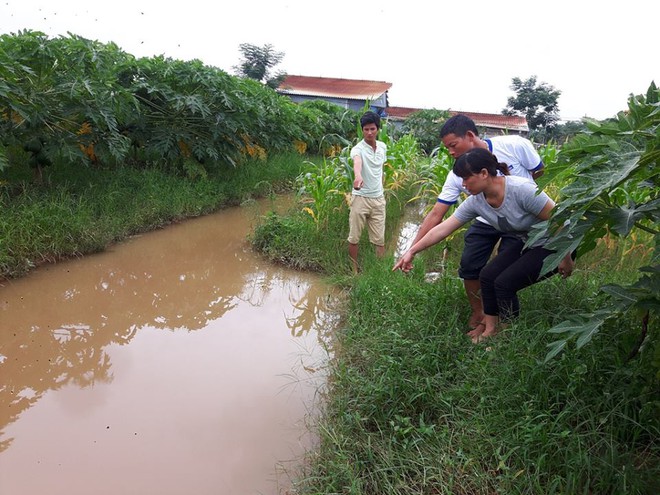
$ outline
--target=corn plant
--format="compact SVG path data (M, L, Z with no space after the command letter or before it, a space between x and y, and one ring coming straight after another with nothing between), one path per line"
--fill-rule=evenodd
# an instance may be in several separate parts
M441 146L434 149L429 159L420 163L417 172L418 178L415 184L419 189L416 195L408 201L413 202L421 200L430 204L426 207L427 212L432 207L442 188L448 173L452 170L453 160L446 147Z
M348 193L352 188L352 170L348 159L349 147L343 149L341 155L333 158L323 158L321 165L306 161L307 169L297 178L299 201L304 205L303 210L310 215L318 228L325 226L330 215L335 211L340 209L347 197Z
M417 139L411 135L405 135L395 141L391 141L388 147L388 153L387 162L384 168L384 188L389 191L395 191L400 189L410 182L411 177L414 175L421 152Z

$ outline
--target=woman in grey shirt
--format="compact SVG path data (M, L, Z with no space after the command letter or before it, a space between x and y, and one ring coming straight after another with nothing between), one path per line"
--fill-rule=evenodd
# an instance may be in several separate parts
M449 218L432 229L403 255L394 266L394 270L410 271L415 254L441 241L470 220L480 216L494 228L510 235L500 245L497 255L481 271L479 280L485 316L481 323L468 334L475 343L496 334L501 324L505 324L519 315L518 291L541 280L540 275L544 259L553 252L543 247L545 241L541 240L533 246L523 249L530 229L534 224L548 219L555 204L544 192L538 193L536 184L528 180L508 175L508 166L497 162L497 158L486 149L476 148L461 155L454 164L453 172L463 179L463 185L471 194ZM571 255L567 255L560 263L557 269L547 275L559 273L564 277L571 276L574 265Z

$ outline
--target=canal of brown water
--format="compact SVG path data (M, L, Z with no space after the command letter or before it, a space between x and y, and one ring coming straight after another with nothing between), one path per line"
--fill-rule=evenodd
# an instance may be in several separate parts
M329 338L338 318L335 293L318 277L274 266L250 251L246 237L258 215L273 205L265 202L187 221L125 241L102 253L38 268L24 278L0 284L0 494L17 495L230 494L288 494L306 449L312 448L315 440L307 422L316 409L319 390L323 389Z

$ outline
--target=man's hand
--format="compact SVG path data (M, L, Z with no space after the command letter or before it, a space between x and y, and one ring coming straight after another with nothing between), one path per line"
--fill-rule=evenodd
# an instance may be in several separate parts
M414 257L414 255L408 250L398 261L393 267L393 271L396 271L398 269L402 270L405 274L412 270L413 266L412 262Z
M355 190L359 190L363 186L364 182L361 177L362 176L357 176L359 177L356 177L353 183L353 187Z
M558 266L558 272L564 279L570 276L573 272L575 263L571 257L570 253L562 259Z

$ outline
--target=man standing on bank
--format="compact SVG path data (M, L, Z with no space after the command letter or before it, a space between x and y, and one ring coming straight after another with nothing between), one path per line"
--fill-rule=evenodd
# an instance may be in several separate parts
M500 163L508 165L510 175L535 180L543 174L543 163L538 153L530 141L518 135L507 135L497 136L487 139L480 139L474 121L465 115L457 114L446 121L440 132L440 138L454 160L473 148L482 148L490 151ZM468 324L471 331L483 329L484 312L480 294L479 274L488 261L498 241L512 234L500 232L479 216L468 228L464 238L464 246L459 269L459 276L463 279L465 289L471 309L471 313ZM436 203L431 211L424 219L416 236L411 245L415 244L421 239L434 227L441 223L449 208L456 203L461 193L470 194L463 186L462 179L450 170Z
M354 273L359 272L358 257L358 246L364 226L368 228L370 242L375 246L376 254L381 257L384 253L384 243L386 208L383 186L383 169L387 156L386 144L376 139L380 128L380 116L374 112L368 111L361 117L360 122L363 133L363 139L351 150L350 155L353 161L354 177L349 219L349 234L348 239L350 256Z

